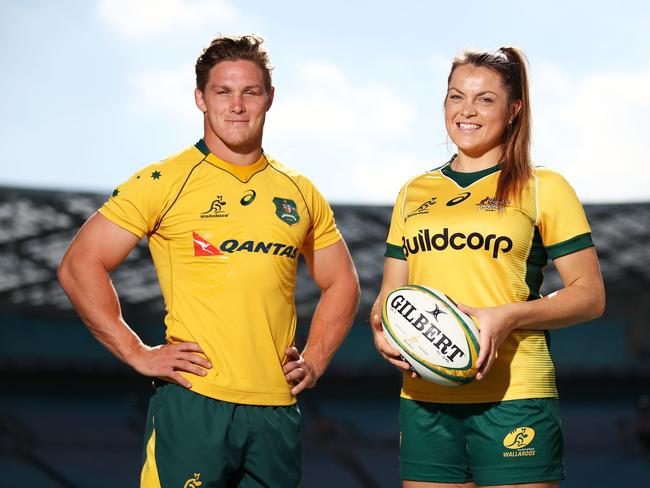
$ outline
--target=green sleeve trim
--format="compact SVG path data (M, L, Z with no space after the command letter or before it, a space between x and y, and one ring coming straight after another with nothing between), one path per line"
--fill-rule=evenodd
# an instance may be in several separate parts
M386 251L384 255L386 257L396 258L397 259L406 260L402 247L388 243L387 244Z
M526 264L526 275L525 280L529 290L528 301L541 298L540 290L543 280L543 268L548 264L548 255L543 245L541 235L537 226L535 229L530 251Z
M546 252L551 259L555 259L575 252L586 248L594 246L591 233L587 233L572 238L568 240L546 247Z

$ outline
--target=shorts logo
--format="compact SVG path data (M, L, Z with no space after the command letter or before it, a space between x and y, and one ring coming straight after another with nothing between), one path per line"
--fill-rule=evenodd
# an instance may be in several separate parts
M453 198L446 203L446 206L454 206L462 202L468 198L471 194L470 192L464 192Z
M272 198L276 208L275 212L276 216L289 225L293 225L298 223L300 219L295 202L293 200L277 197Z
M428 214L429 212L429 207L430 207L436 203L437 199L438 198L434 196L420 205L420 206L413 211L408 214L407 217L408 218L418 215Z
M200 218L211 218L228 217L229 214L222 210L226 203L221 195L218 195L216 199L211 202L210 207L207 211L201 213Z
M220 250L216 248L209 242L203 238L195 232L193 232L194 256L206 256L221 255L223 254Z
M254 200L256 197L256 193L255 191L251 189L246 191L240 200L240 204L243 206L247 206L251 204Z
M184 488L195 488L201 486L203 483L199 480L200 476L200 473L194 473L194 474L193 478L188 479L184 485Z
M506 435L503 440L503 446L510 450L503 452L503 457L530 457L535 456L535 449L531 447L528 447L532 442L535 436L535 430L530 427L517 427Z

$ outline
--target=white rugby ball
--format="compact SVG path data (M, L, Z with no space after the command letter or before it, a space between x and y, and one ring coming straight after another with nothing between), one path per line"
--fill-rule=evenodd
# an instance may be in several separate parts
M472 382L477 372L476 363L479 353L479 330L472 318L462 312L450 298L440 291L419 285L406 285L390 292L385 299L382 310L382 320L384 333L389 343L401 352L403 357L422 378L441 385L452 386L463 385Z

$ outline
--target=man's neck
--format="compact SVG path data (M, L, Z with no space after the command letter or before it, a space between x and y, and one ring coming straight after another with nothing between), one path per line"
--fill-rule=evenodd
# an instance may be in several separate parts
M209 134L204 134L204 140L210 152L222 160L229 163L240 166L247 166L253 164L259 160L262 155L262 149L260 144L253 145L249 148L239 148L235 149L231 148L225 144L218 138Z

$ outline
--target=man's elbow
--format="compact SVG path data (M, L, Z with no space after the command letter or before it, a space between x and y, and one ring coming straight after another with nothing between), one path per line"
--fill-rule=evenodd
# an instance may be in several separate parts
M64 291L68 294L73 290L79 280L93 272L96 263L86 257L82 254L68 251L62 259L57 269L57 278Z
M598 293L594 299L594 303L592 308L593 310L593 319L599 318L604 314L606 307L606 296L604 288L601 293Z
M594 286L587 291L588 300L586 308L586 315L585 321L590 320L598 319L604 314L606 306L606 296L604 286L601 282L600 286Z
M69 289L73 280L73 274L71 270L71 259L67 253L62 259L57 269L57 279L63 289L66 291Z
M353 300L355 311L360 301L361 290L358 275L354 269L351 274L350 283L350 293Z

